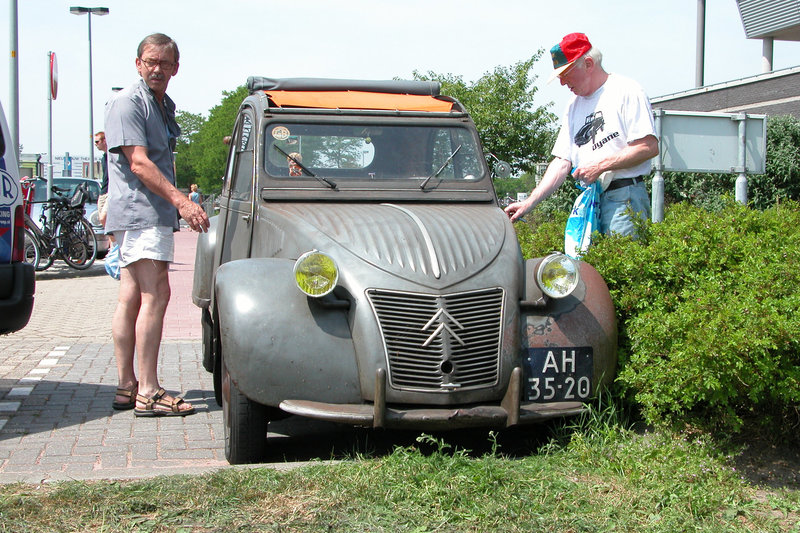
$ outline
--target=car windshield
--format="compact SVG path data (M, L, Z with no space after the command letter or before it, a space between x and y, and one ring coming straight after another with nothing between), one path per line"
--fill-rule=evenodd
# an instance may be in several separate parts
M68 189L68 191L60 194L67 198L71 198L74 194L77 187L80 183L86 183L89 194L88 202L97 202L100 192L100 186L98 182L87 179L78 179L72 178L68 179L55 177L52 184L60 189ZM35 181L33 202L43 202L47 200L47 185L45 179Z
M479 144L468 128L449 125L430 126L392 125L358 125L291 123L269 123L265 131L265 170L273 177L295 177L311 179L315 176L334 179L395 179L417 180L420 184L435 177L435 181L478 180L484 175Z

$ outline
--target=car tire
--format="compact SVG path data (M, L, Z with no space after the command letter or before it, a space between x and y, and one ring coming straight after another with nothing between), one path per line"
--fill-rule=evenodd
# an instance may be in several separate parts
M221 363L222 385L222 403L225 444L225 456L230 464L245 464L262 462L266 456L267 444L268 408L249 399L241 393L227 371L223 359Z
M214 364L212 373L212 377L214 393L215 400L219 406L223 406L222 393L222 380L221 357L217 356L214 360Z
M221 377L221 358L218 347L219 345L219 332L216 321L212 317L211 313L207 308L203 308L201 316L202 344L203 367L208 371L212 373L214 395L217 405L222 406Z

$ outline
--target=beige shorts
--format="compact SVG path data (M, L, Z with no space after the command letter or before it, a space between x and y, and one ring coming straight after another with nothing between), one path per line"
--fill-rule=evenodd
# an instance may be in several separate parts
M107 210L107 206L108 206L107 202L108 194L102 194L98 196L97 206L98 216L102 217Z
M119 267L125 267L137 261L144 259L149 259L168 262L174 262L174 237L173 228L160 226L137 230L118 231L113 232L119 247Z

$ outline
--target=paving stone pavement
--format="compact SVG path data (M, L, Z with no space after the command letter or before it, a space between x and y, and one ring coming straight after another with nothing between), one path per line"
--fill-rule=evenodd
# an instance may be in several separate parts
M171 298L166 315L159 364L159 379L168 392L182 393L198 412L186 417L136 418L131 411L114 411L111 407L117 383L117 377L110 329L118 293L118 282L106 274L101 260L85 271L74 271L58 260L49 270L37 273L34 309L29 324L21 331L0 337L0 483L38 483L67 480L134 479L161 475L202 473L230 467L224 457L223 413L214 398L212 376L202 367L200 310L190 301L197 234L183 228L176 236L175 262L170 267ZM290 416L287 420L270 422L268 451L273 462L254 466L284 470L361 451L390 451L398 442L413 443L416 432L392 432L355 428Z
M162 384L169 392L181 392L199 411L189 417L136 418L131 411L113 411L111 407L117 380L110 330L111 317L116 304L119 283L106 274L101 260L84 272L74 271L60 261L46 271L37 274L34 310L30 323L21 331L0 338L0 484L19 481L35 483L54 480L139 478L162 474L203 472L225 467L222 412L214 400L211 376L201 366L199 309L191 303L191 287L197 234L184 229L176 234L176 258L169 272L173 295L167 311L159 372Z

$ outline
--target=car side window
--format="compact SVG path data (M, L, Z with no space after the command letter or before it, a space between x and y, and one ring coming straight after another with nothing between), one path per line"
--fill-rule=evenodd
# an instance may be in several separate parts
M254 127L255 121L251 110L247 109L243 111L237 132L233 141L235 144L233 148L235 154L231 190L231 198L235 200L248 201L251 197L253 174L255 134Z

